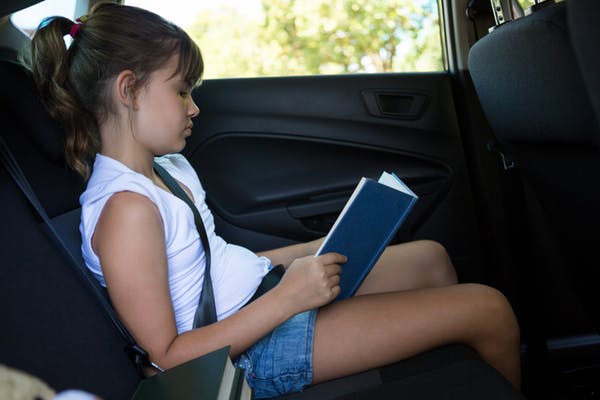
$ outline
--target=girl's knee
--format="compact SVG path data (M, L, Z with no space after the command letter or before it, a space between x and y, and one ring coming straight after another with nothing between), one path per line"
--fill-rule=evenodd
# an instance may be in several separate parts
M430 275L432 280L433 286L445 286L455 284L457 283L457 274L450 258L444 246L438 242L431 240L421 240L414 243L421 248L422 255L424 253L423 260L425 265L430 271Z
M469 284L465 286L470 292L471 301L476 305L480 315L482 327L487 330L503 336L506 340L514 341L518 341L520 336L520 329L514 312L510 303L503 293L492 287L480 284Z

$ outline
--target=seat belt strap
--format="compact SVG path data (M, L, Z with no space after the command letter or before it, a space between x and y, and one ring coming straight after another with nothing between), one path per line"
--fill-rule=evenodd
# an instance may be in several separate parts
M197 208L189 197L177 182L164 168L155 162L154 168L172 193L184 201L191 209L194 215L194 219L206 254L206 266L204 283L199 304L194 321L194 327L200 327L216 321L216 312L214 302L214 297L212 284L210 280L210 249L206 231L202 220ZM246 305L258 298L278 284L285 271L284 265L277 265L270 270L263 278L255 293Z
M261 282L256 291L252 297L246 304L246 305L252 302L258 298L277 285L283 276L285 272L285 267L280 264L273 267L263 278Z
M200 237L205 253L205 269L202 289L194 319L193 327L196 328L208 325L217 321L216 308L210 270L211 266L211 257L210 246L205 227L199 212L192 200L182 188L176 180L170 175L166 169L156 162L154 162L154 169L172 193L186 203L190 208L194 217L194 221Z

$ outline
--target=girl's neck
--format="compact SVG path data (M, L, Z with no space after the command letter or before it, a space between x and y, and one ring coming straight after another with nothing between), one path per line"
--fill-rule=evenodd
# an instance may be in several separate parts
M108 127L104 127L101 132L102 143L100 153L106 156L114 159L125 165L132 170L141 174L153 180L155 176L153 169L154 154L145 149L141 148L138 144L131 140L131 135L124 134L117 129Z
M153 154L149 154L145 157L141 157L121 150L113 151L102 146L100 153L106 156L116 160L125 165L130 169L152 179L154 178L153 164L154 158Z

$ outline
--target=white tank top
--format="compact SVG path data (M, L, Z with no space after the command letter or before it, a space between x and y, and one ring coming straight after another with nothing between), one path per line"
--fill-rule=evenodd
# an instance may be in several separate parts
M85 263L102 285L106 286L98 256L93 251L91 241L98 219L107 200L115 193L125 191L134 192L148 197L159 209L164 226L170 292L173 304L177 328L180 334L191 329L201 290L204 277L205 253L194 222L193 214L188 205L172 194L154 185L151 180L112 158L97 154L93 168L93 172L85 191L80 197L82 212L80 230L82 237L82 252ZM211 253L211 272L217 316L220 320L236 312L251 298L270 266L270 261L264 257L259 257L248 249L227 243L215 233L214 219L205 202L205 193L197 175L187 160L179 153L156 158L157 162L167 170L172 176L190 189L207 231Z

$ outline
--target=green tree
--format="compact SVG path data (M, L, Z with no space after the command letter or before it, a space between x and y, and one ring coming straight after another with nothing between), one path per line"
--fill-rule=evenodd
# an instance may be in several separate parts
M259 76L264 74L263 66L259 59L265 56L266 51L261 44L258 35L260 28L260 21L249 19L242 15L233 7L219 7L221 8L203 11L187 31L200 47L205 61L205 77L211 78L220 77L242 77Z
M262 13L251 19L232 8L221 8L201 14L189 31L200 45L207 60L207 77L233 76L291 75L357 72L378 72L440 70L442 66L440 38L436 4L428 0L378 0L367 3L356 0L309 1L305 0L262 0Z

